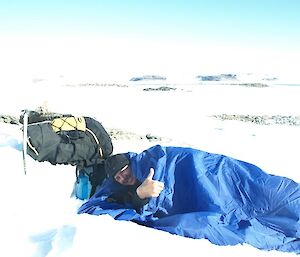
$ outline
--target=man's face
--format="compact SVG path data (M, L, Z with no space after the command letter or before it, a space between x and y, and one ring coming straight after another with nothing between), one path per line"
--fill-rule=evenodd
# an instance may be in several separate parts
M122 170L118 171L114 177L115 180L119 183L123 185L134 185L136 182L136 178L133 174L129 165L126 165Z

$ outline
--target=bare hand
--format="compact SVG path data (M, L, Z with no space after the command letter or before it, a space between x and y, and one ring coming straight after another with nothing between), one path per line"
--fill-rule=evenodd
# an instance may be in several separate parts
M144 199L152 197L158 197L164 187L164 183L159 181L154 180L152 179L154 175L154 169L150 167L150 171L148 176L144 181L137 189L136 191L139 198Z

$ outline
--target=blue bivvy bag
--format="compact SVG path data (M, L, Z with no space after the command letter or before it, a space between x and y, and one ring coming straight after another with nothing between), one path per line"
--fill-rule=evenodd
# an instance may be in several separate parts
M145 226L166 231L170 233L191 238L204 238L217 245L233 245L246 243L260 249L300 253L300 187L298 183L288 178L269 174L252 164L222 155L207 152L190 148L172 147L164 147L156 145L140 153L127 153L132 170L138 180L143 181L148 176L150 168L154 168L155 172L153 179L162 181L165 186L159 197L151 198L144 207L137 211L127 204L122 205L106 201L107 197L113 192L118 191L121 187L111 180L106 180L102 186L91 198L80 207L78 213L87 213L95 215L108 214L119 220L129 220Z

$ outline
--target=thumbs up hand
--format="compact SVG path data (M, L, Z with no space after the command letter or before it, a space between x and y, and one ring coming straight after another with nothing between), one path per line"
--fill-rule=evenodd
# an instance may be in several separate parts
M164 187L164 183L159 181L153 180L154 173L154 169L150 167L150 171L148 176L143 182L136 190L137 194L138 195L140 199L144 199L152 197L158 197Z

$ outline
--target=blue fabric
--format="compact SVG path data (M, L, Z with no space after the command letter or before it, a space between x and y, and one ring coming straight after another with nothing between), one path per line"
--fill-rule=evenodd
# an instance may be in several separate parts
M120 186L108 179L91 199L81 206L78 212L97 215L108 214L119 220L130 220L146 226L166 231L170 233L192 238L205 238L214 244L221 245L233 245L246 243L258 248L266 250L275 250L300 253L300 185L288 178L267 174L255 165L231 158L227 156L216 154L190 148L172 147L164 147L157 145L146 150L139 154L131 152L127 154L130 159L130 163L132 170L139 180L143 181L147 176L151 167L155 170L154 179L164 182L165 188L157 198L152 198L138 213L129 205L122 205L107 202L106 198L112 192L116 191Z

